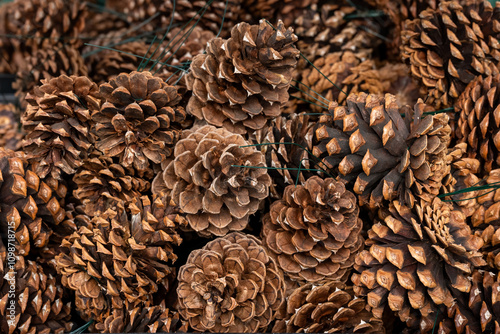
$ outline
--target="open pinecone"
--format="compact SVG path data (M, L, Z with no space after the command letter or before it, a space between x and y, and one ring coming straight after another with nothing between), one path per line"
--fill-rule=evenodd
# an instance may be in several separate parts
M179 283L177 290L179 301L179 312L194 330L202 332L224 332L255 333L266 329L275 316L277 310L285 299L285 288L283 276L275 261L266 252L257 238L237 232L233 232L224 237L218 238L208 243L201 249L192 251L185 265L180 268L178 277Z
M384 326L382 320L375 318L371 312L367 310L366 299L355 297L352 288L347 286L343 283L335 281L330 281L321 285L315 285L308 283L294 290L283 305L286 309L286 313L276 321L272 331L274 333L380 333L385 333Z
M164 192L171 192L172 200L187 216L189 226L201 236L208 237L213 235L222 236L231 231L241 231L247 226L250 215L254 214L257 210L261 201L268 196L271 179L267 173L264 154L259 151L254 147L244 147L250 144L240 135L232 133L222 128L217 128L207 125L188 133L187 137L181 140L176 144L174 152L174 160L170 162L164 171L155 178L152 189L153 193Z
M191 69L186 78L187 86L193 93L186 108L187 112L212 125L226 128L234 133L243 134L264 128L270 120L281 114L281 107L289 98L288 92L299 53L293 44L297 39L291 28L285 29L281 20L275 29L262 19L259 25L250 25L246 23L240 23L232 29L231 37L226 40L219 38L211 40L208 44L206 54L200 54L193 58Z
M48 175L55 179L61 179L63 174L71 175L75 173L77 168L81 166L93 144L94 139L90 132L92 125L91 114L100 108L100 98L97 85L85 76L70 76L63 75L49 80L42 80L42 85L35 87L33 93L27 96L28 107L21 120L26 134L23 146L34 171L38 174L40 178L44 178Z
M154 166L159 164L171 155L174 146L180 135L181 123L186 119L185 109L177 103L182 99L175 87L167 84L149 72L133 72L130 74L122 73L115 78L100 86L100 92L103 99L103 103L100 109L92 113L92 120L96 122L95 133L98 138L95 144L96 148L107 156L119 158L121 165L126 168L133 167L141 176Z
M440 1L438 9L430 8L421 12L418 19L406 22L406 29L402 33L402 56L411 66L411 72L413 76L423 83L427 90L429 98L427 102L438 107L444 107L452 105L464 90L467 84L479 75L494 75L498 74L497 64L500 59L499 44L496 37L500 16L500 3L493 9L489 1L471 1L462 6L458 1Z
M360 235L363 223L358 217L359 211L354 194L346 190L344 184L331 178L322 179L317 176L313 176L305 181L303 185L291 185L286 188L282 200L276 201L270 206L270 214L263 218L262 238L265 246L277 257L277 261L286 275L295 280L300 280L311 282L330 280L346 280L352 266L357 253L363 245L363 239Z
M424 115L432 109L419 100L413 110L409 106L399 107L394 96L390 94L384 96L361 94L348 96L347 106L340 106L335 102L330 102L329 115L322 116L315 131L312 154L322 160L326 167L330 169L334 175L338 173L341 179L354 184L353 188L359 199L360 204L373 208L381 205L382 200L398 199L402 203L412 206L418 196L429 202L439 193L442 178L450 172L450 166L445 160L451 132L446 114Z
M19 110L12 104L0 104L0 147L7 149L14 150L21 148L21 142L25 134L21 131L19 121Z

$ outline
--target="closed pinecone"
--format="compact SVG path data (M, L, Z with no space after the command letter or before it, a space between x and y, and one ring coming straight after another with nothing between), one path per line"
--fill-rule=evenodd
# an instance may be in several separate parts
M118 158L122 166L126 168L133 167L141 176L153 167L159 164L171 155L174 146L180 136L181 124L187 117L184 108L178 105L181 98L175 87L167 84L149 72L133 72L130 74L122 73L108 83L102 84L99 89L103 100L102 108L92 113L92 119L96 124L94 131L97 137L95 147L105 155Z
M331 178L322 179L317 176L313 176L305 181L303 185L291 185L286 188L282 200L276 201L270 206L270 215L264 216L262 235L265 246L277 257L277 261L286 275L293 279L311 282L330 280L346 280L357 253L363 245L363 239L360 233L363 225L362 221L358 218L359 211L354 194L346 190L344 184Z
M265 330L275 316L277 310L285 299L285 286L283 276L275 261L266 252L257 238L237 232L233 232L210 242L201 249L192 251L185 265L180 268L178 277L179 283L177 290L179 305L179 312L194 330L202 332L225 332L254 333Z
M271 179L266 170L265 155L254 147L248 147L249 143L241 136L230 132L222 128L217 128L207 125L190 132L186 138L182 139L175 145L174 160L170 162L164 171L155 178L152 189L153 193L164 192L171 192L172 200L186 215L190 227L204 237L225 235L231 231L241 231L247 226L250 215L254 214L257 210L261 201L268 197Z
M3 148L13 150L18 150L21 146L21 142L25 134L21 131L20 126L18 119L19 111L13 104L0 104L0 147Z
M191 69L186 78L188 89L192 90L193 94L186 108L187 112L212 125L226 128L234 133L243 134L264 128L272 118L280 116L281 112L281 107L289 98L288 91L299 52L292 44L298 39L290 28L286 29L281 21L277 25L276 30L262 19L259 25L250 25L246 23L240 23L232 29L231 37L226 40L219 38L211 40L208 44L206 54L196 55L191 64Z
M494 34L495 28L499 23L500 5L496 6L494 10L488 1L477 1L461 6L458 1L441 1L437 10L428 9L420 13L418 19L406 22L406 29L402 33L402 56L410 64L412 75L420 81L426 87L429 98L427 102L438 107L444 107L452 105L470 82L478 75L494 75L498 74L497 64L500 59L499 44Z
M23 147L34 170L41 179L49 175L53 178L58 180L62 178L64 174L71 175L83 164L83 160L88 156L88 152L92 147L94 139L90 132L92 125L91 114L99 109L101 102L97 85L85 76L70 76L62 75L56 78L42 80L42 85L35 87L33 94L27 95L28 108L22 116L22 124L26 134Z
M315 285L308 283L294 290L290 296L286 299L286 314L283 318L276 321L272 331L274 333L385 333L384 326L382 320L375 318L371 312L367 310L366 299L355 297L352 288L347 286L343 283L335 281L331 281L321 285Z
M348 96L347 106L340 106L335 102L330 102L329 115L322 116L315 131L312 154L317 157L334 173L339 173L340 179L353 183L353 188L361 204L372 208L380 205L381 201L397 199L411 207L418 196L430 202L440 191L442 178L449 173L450 167L446 160L447 147L450 141L450 130L447 114L423 115L431 109L420 100L412 110L409 106L398 107L395 96L388 94L384 96L361 94ZM405 115L404 119L400 114Z
M62 276L62 284L75 292L75 305L85 319L93 318L98 324L111 315L114 308L127 313L138 307L142 308L154 306L153 299L156 293L161 299L169 289L169 280L175 271L169 264L178 258L173 252L173 246L179 246L182 240L175 230L179 226L177 213L169 205L164 198L143 196L125 210L122 205L95 216L92 220L86 219L81 221L78 231L65 238L61 244L61 253L56 256L57 269Z
M379 210L379 219L368 232L368 238L365 243L367 250L362 251L356 258L355 268L360 274L353 274L352 279L356 286L356 292L361 295L367 295L368 304L373 308L374 314L381 314L385 306L396 312L402 321L406 322L409 327L423 325L422 317L432 318L444 306L452 308L456 294L470 291L471 284L468 278L475 266L486 265L479 250L483 243L481 239L473 234L465 222L465 218L460 211L452 211L452 205L435 198L431 204L421 202L412 209L402 205L397 201L393 201L388 208Z

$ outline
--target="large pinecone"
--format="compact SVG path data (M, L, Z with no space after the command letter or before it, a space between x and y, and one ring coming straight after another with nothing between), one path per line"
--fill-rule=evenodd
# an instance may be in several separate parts
M496 36L496 27L500 22L500 7L498 3L494 10L488 1L472 1L463 6L457 1L441 1L437 10L431 8L421 12L418 19L406 22L406 29L402 33L402 55L411 66L412 75L422 82L427 89L429 97L427 102L437 107L452 105L470 82L478 75L494 75L498 74L497 64L500 59L499 45Z
M291 185L286 188L282 199L273 203L270 208L270 214L263 218L262 238L266 247L276 256L278 262L286 275L293 279L311 282L330 280L346 280L352 266L357 253L363 245L363 239L360 235L363 223L358 217L359 211L354 194L346 190L344 184L331 178L322 179L317 176L313 176L305 181L303 185Z
M340 282L335 281L331 281L321 285L315 285L308 283L294 290L287 299L284 305L286 309L285 314L276 321L272 331L274 333L378 333L385 333L384 326L382 320L376 318L367 308L366 300L363 298L355 297L352 288Z
M169 163L163 173L158 174L153 183L153 194L161 191L170 192L173 200L187 216L190 227L204 237L225 235L231 231L241 231L247 226L250 215L254 214L257 210L261 201L268 196L271 179L267 172L264 155L254 147L244 147L250 144L242 136L230 132L222 128L217 128L208 125L194 130L176 144L174 154L174 160Z
M359 195L360 205L367 205L372 208L381 205L381 201L397 199L411 207L417 196L429 201L440 191L442 178L451 170L445 159L451 132L446 114L424 115L432 109L419 100L413 110L408 106L398 107L395 96L388 94L384 96L361 94L348 96L347 106L339 106L334 102L330 103L329 116L322 116L317 125L312 154L321 159L325 166L331 170L333 174L339 173L340 178L354 184L354 192Z
M23 145L34 171L43 179L48 175L56 179L61 179L64 174L71 175L75 173L77 168L81 166L93 144L94 139L90 132L92 126L91 113L99 110L101 102L97 85L84 76L79 77L62 75L48 80L42 80L42 85L35 88L33 93L27 96L28 107L22 118L22 122L26 135Z
M281 114L281 107L289 98L288 91L299 52L293 44L297 39L291 28L286 30L281 20L275 29L262 19L259 25L250 25L246 23L240 23L232 29L231 37L226 40L219 38L211 40L208 44L206 52L193 58L190 72L186 78L188 89L192 90L193 94L186 108L187 112L215 126L224 127L233 132L243 134L264 128L268 124L269 120Z
M178 277L179 283L177 290L179 301L179 311L182 317L189 321L189 325L196 331L205 332L224 332L255 333L266 329L275 316L277 310L285 299L285 288L283 276L275 261L266 252L257 238L237 232L234 232L223 237L211 241L201 249L192 251L186 263L180 268Z
M96 148L107 156L119 158L120 162L125 168L132 167L141 175L156 164L158 165L171 155L174 146L180 135L181 123L186 119L185 109L177 103L182 99L175 87L167 84L149 72L133 72L130 74L122 73L108 83L102 84L99 89L103 100L102 108L92 113L92 120L96 122L95 133L98 138L95 144Z
M7 149L16 150L21 148L21 142L25 134L21 131L19 121L19 110L12 104L0 104L0 147Z

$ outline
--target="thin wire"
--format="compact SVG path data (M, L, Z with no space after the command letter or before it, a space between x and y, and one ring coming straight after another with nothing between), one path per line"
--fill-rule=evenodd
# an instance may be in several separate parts
M228 6L228 4L229 0L226 0L226 4L225 6L223 15L220 28L218 33L215 38L218 38L220 35L221 34L225 19Z
M437 111L429 112L425 112L421 115L432 115L437 114L444 113L452 111L454 111L454 107L451 107L443 109Z
M150 44L146 52L146 53L142 59L141 62L138 67L137 71L142 71L142 65L144 61L147 58L145 58L149 52L156 39L156 35L155 35L152 42ZM147 63L151 59L152 55L148 58Z
M258 166L251 166L235 165L231 165L231 167L237 167L248 168L261 169L280 170L295 170L310 171L323 172L323 170L317 169L305 169L295 168L277 167Z
M330 101L326 98L324 97L319 93L314 90L310 87L303 83L297 80L293 79L291 80L294 81L299 84L303 85L305 87L309 90L313 92L320 97L329 103Z
M294 85L289 85L292 87L298 90L303 93L312 98L320 103L321 103L325 106L327 106L324 108L328 109L328 104L327 104L324 102L316 98Z

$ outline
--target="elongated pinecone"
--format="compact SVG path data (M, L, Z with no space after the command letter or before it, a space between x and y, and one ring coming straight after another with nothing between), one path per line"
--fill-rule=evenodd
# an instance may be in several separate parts
M381 201L397 199L411 207L418 196L429 202L439 193L442 178L449 173L450 167L445 160L451 132L446 114L427 115L423 113L433 111L420 100L413 109L407 106L399 108L395 96L388 94L384 96L361 94L348 96L347 106L339 106L334 102L330 103L329 116L322 116L315 131L312 154L322 161L334 174L339 173L340 179L353 183L354 192L358 194L360 205L366 205L372 208L380 205ZM404 119L400 114L405 115Z
M264 155L254 147L243 147L250 144L241 136L230 132L222 128L217 128L210 126L204 126L189 133L186 138L182 139L176 144L174 152L174 160L169 163L163 173L158 174L153 183L152 193L165 192L171 192L172 200L187 216L190 227L204 237L225 235L231 231L241 231L247 226L250 215L254 214L257 210L261 201L268 196L271 179L267 172Z
M220 127L224 127L233 132L243 134L264 128L270 120L281 114L281 107L289 98L288 91L299 52L292 44L298 39L293 33L292 29L286 29L281 21L277 25L276 30L262 19L259 25L250 25L246 23L240 23L232 29L231 37L226 40L219 38L211 40L208 44L206 54L196 55L191 64L191 69L186 78L188 89L192 90L193 94L186 108L187 112L208 123Z
M12 104L0 104L0 147L7 149L14 150L21 148L21 142L24 136L24 132L20 130L19 115L19 110Z
M387 304L409 327L427 326L425 322L419 320L423 317L433 318L441 305L452 308L456 296L463 292L470 292L471 284L468 278L475 266L486 265L479 250L483 243L481 239L473 234L465 222L465 218L460 211L452 211L451 204L441 202L437 197L430 205L424 202L417 204L412 210L402 205L397 201L393 201L388 208L379 210L379 219L368 232L368 238L365 243L367 250L362 251L356 258L355 268L360 274L353 274L352 279L356 286L356 292L361 295L367 295L368 304L379 314Z
M402 56L411 65L411 74L427 87L429 98L427 102L438 107L444 107L452 105L470 82L478 75L495 75L499 73L496 65L500 59L500 45L496 37L500 16L500 3L493 9L489 1L472 1L462 6L458 1L441 1L437 10L430 8L421 12L418 19L406 22L406 29L402 33Z
M174 146L180 136L181 124L186 118L184 107L177 105L181 98L175 87L167 84L149 72L133 72L130 74L122 73L108 83L103 84L99 87L103 102L100 110L93 112L92 119L96 123L95 132L98 138L95 144L96 148L107 156L119 158L121 165L126 168L133 167L141 176L154 166L159 164L171 155Z
M223 237L213 240L201 249L192 251L185 265L180 268L178 277L179 283L177 290L179 301L179 312L183 318L189 321L189 325L196 331L254 333L265 330L275 316L277 310L284 300L285 288L283 276L275 261L266 252L257 238L237 232L233 232Z
M330 281L322 285L315 285L308 283L294 290L292 294L286 299L286 313L283 318L276 321L272 331L274 333L321 333L325 332L330 333L385 333L384 326L382 320L375 318L373 314L367 310L366 299L355 297L353 292L352 287L348 287L343 283L335 281Z
M77 168L83 164L83 159L87 158L88 152L92 147L94 139L90 132L92 125L91 114L99 109L101 102L97 85L85 76L79 77L62 75L48 80L42 80L42 85L35 88L33 93L27 96L28 107L22 118L23 127L26 134L23 146L34 171L43 179L49 175L55 179L61 179L64 174L71 175L75 173Z
M162 299L169 288L169 280L175 271L169 264L178 258L173 252L173 245L179 246L182 240L176 231L180 221L178 215L163 198L143 196L125 210L119 206L89 219L80 220L79 230L66 238L61 242L62 253L56 256L57 269L62 276L63 285L75 291L75 305L85 319L92 318L98 323L104 322L116 309L127 313L137 308L154 306L153 299L155 294Z

